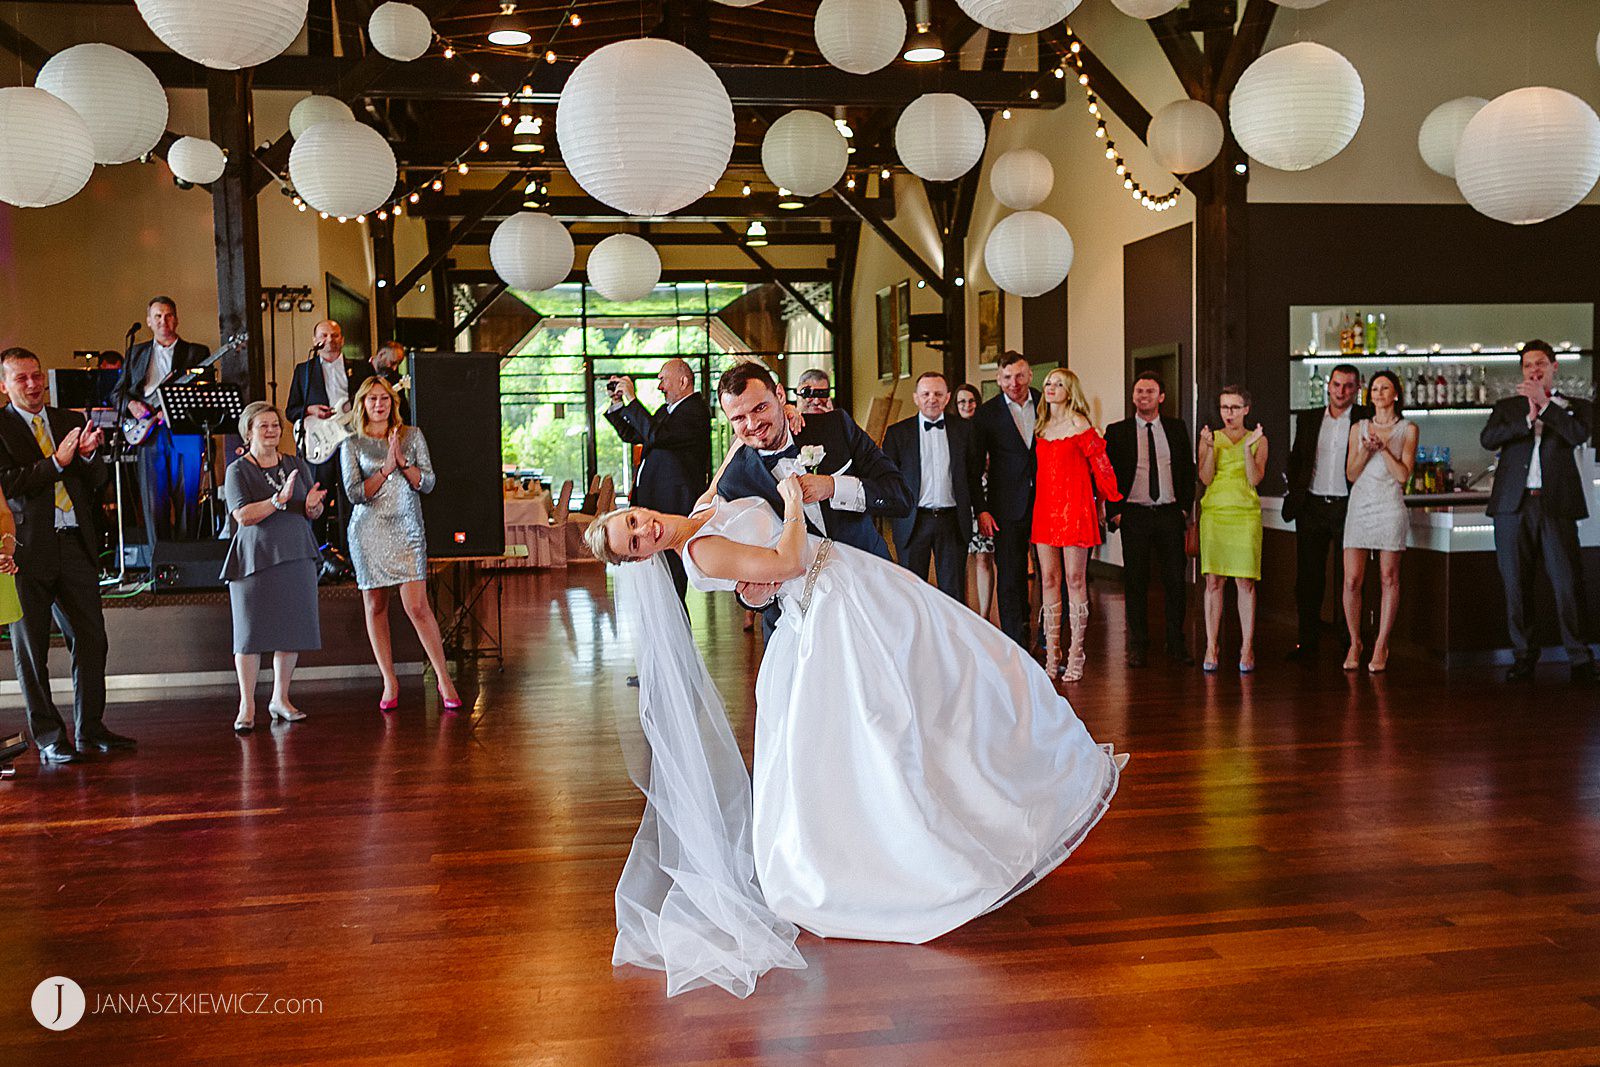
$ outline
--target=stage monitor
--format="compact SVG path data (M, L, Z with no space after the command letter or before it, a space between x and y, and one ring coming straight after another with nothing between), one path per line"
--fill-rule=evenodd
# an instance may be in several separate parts
M504 554L503 497L501 479L500 354L459 352L413 352L408 359L413 417L426 438L436 475L435 489L422 497L429 556L436 559Z

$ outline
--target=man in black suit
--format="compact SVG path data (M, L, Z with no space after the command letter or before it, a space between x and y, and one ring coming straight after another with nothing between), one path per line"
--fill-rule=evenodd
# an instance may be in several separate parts
M164 421L158 422L137 450L141 501L148 542L152 549L157 539L193 540L197 535L199 483L206 441L200 434L174 434ZM147 303L147 321L154 339L134 345L112 395L120 416L150 417L159 406L158 390L163 384L182 375L204 362L211 354L206 346L185 341L178 336L178 312L174 300L167 296L156 296Z
M1502 578L1514 659L1507 681L1531 679L1540 651L1532 628L1529 599L1541 554L1554 593L1559 626L1574 684L1589 685L1596 681L1592 651L1582 636L1582 613L1578 590L1581 575L1577 523L1588 515L1587 494L1575 457L1575 450L1591 441L1593 408L1587 400L1561 396L1551 391L1557 360L1548 342L1531 340L1521 348L1522 380L1515 395L1498 401L1479 439L1485 449L1500 452L1487 514L1493 518L1496 555Z
M1190 665L1194 662L1186 647L1183 630L1186 605L1186 558L1183 538L1195 495L1196 467L1187 427L1183 420L1160 415L1166 394L1159 375L1148 371L1137 376L1132 389L1133 415L1109 426L1105 435L1108 457L1116 474L1122 501L1107 503L1108 520L1121 533L1128 632L1127 662L1130 667L1144 667L1149 653L1148 604L1151 565L1153 561L1163 584L1167 656L1179 664Z
M372 371L368 364L352 364L344 359L344 339L341 325L326 319L315 326L313 334L313 355L295 368L285 409L286 416L296 424L308 419L328 419L350 412L352 398ZM327 508L314 525L321 543L344 548L344 524L349 512L349 504L343 488L339 457L336 451L331 457L312 466L314 480L325 487L334 486L337 506Z
M980 491L977 520L980 534L995 538L996 585L1001 629L1026 650L1029 609L1028 565L1036 467L1034 447L1034 431L1039 393L1031 389L1032 367L1023 354L1008 350L1000 359L996 378L1001 393L980 406L974 419L979 457L978 470L987 469L987 488Z
M604 414L624 443L642 446L643 453L630 500L633 504L676 515L688 515L708 481L710 472L710 408L704 397L695 389L693 371L685 360L674 358L663 364L658 373L658 383L664 402L653 415L638 401L633 380L624 376L612 377L607 387L614 400ZM680 600L686 595L687 577L677 553L665 554Z
M108 478L105 464L93 461L103 435L77 414L46 406L47 378L36 355L24 348L0 351L0 369L10 405L0 416L0 483L17 524L16 584L23 615L10 629L18 679L24 696L30 732L44 762L71 763L79 757L51 695L48 665L52 616L60 623L72 660L75 689L75 732L78 747L105 750L134 748L134 740L109 731L103 723L106 688L107 637L100 603L97 524L101 492Z
M1360 374L1352 365L1342 364L1332 369L1327 383L1328 406L1299 414L1287 468L1287 491L1282 508L1283 520L1295 523L1296 557L1297 645L1286 657L1292 660L1314 659L1322 630L1321 610L1325 591L1328 555L1341 561L1350 483L1346 476L1346 452L1351 426L1372 415L1370 410L1355 403L1360 389Z
M798 470L801 448L820 448L823 458L809 472L801 474L808 531L888 559L888 550L871 516L900 517L912 511L912 496L899 470L857 424L840 410L807 416L801 433L791 434L782 392L762 363L751 361L735 365L722 375L717 388L719 403L743 449L734 454L719 477L715 493L726 500L757 496L781 510L777 481ZM772 599L776 586L740 585L740 595L748 605L763 611L764 631L769 637L781 609Z
M918 377L913 398L919 414L888 427L882 450L902 473L916 507L909 515L892 520L891 525L900 563L921 578L927 578L931 558L935 565L938 587L957 601L965 603L966 548L972 537L973 501L981 496L981 469L978 462L975 437L970 424L959 418L946 418L945 410L951 393L943 374L929 371Z

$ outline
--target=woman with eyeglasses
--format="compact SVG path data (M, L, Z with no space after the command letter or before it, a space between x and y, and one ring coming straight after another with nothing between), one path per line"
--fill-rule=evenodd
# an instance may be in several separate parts
M1207 487L1202 498L1199 524L1201 572L1205 578L1204 605L1207 642L1202 669L1209 674L1219 670L1219 635L1226 582L1231 578L1235 582L1242 636L1239 669L1244 674L1255 670L1254 638L1257 582L1260 577L1262 549L1262 516L1257 488L1267 467L1268 445L1262 426L1248 431L1243 422L1250 409L1250 393L1238 385L1224 386L1218 401L1223 427L1215 433L1210 426L1202 427L1198 448L1198 478Z
M975 609L980 616L989 619L997 581L995 566L995 541L993 536L985 536L975 527L968 549L974 568L973 579L969 584L975 591ZM957 387L954 397L954 406L959 417L970 422L976 418L976 413L983 400L980 390L970 383L964 383ZM983 474L983 483L987 487L987 472Z

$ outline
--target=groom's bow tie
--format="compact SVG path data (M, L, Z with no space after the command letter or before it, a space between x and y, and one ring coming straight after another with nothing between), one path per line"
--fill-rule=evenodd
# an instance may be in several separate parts
M787 458L797 458L800 452L799 445L791 441L789 446L781 450L770 453L763 453L759 456L767 470L772 471L780 460Z

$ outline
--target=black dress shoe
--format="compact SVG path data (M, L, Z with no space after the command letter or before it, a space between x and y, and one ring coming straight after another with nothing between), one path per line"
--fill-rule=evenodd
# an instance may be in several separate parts
M102 728L92 733L87 733L78 740L82 747L91 747L103 752L110 752L114 750L131 750L135 748L137 743L133 738L118 734L106 729Z
M39 747L39 757L42 763L56 763L61 764L75 762L81 758L80 753L70 745L62 742Z
M1315 660L1318 650L1317 646L1312 644L1298 644L1284 656L1285 660L1293 662Z
M1168 657L1176 664L1186 667L1191 667L1195 665L1195 660L1185 647L1175 647L1168 650Z
M1514 661L1512 665L1506 672L1505 681L1509 683L1528 681L1533 679L1537 661L1533 659L1520 659Z
M1141 648L1133 648L1128 651L1126 658L1126 663L1129 668L1141 668L1147 666L1147 653L1145 649Z
M638 676L634 675L635 676L628 676L626 680L626 687L639 688L639 681Z

